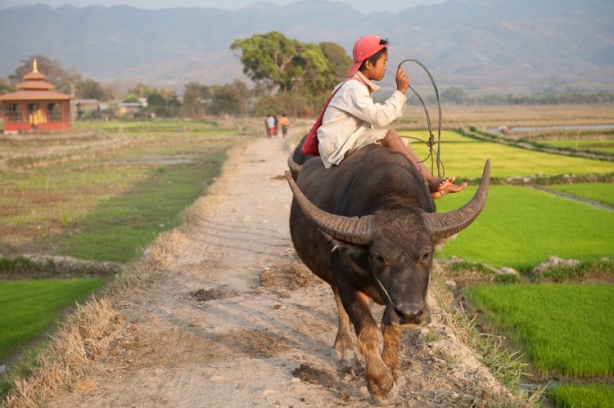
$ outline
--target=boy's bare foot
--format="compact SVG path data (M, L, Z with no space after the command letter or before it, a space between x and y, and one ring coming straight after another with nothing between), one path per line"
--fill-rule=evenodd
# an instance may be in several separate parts
M447 193L456 193L462 191L467 185L467 183L462 183L459 185L454 185L455 177L450 177L443 179L433 179L429 185L429 189L432 197L436 199L443 197Z

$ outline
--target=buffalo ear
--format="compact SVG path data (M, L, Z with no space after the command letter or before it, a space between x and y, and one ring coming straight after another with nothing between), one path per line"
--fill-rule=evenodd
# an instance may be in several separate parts
M357 244L352 243L335 238L328 234L322 231L320 231L323 235L333 246L331 252L341 249L345 250L349 255L358 257L369 253L368 246Z

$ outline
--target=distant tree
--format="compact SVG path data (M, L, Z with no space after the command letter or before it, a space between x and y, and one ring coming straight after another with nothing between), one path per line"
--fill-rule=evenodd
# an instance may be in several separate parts
M166 100L167 102L167 116L170 117L178 117L180 114L182 106L182 104L175 92L172 92Z
M249 88L243 81L236 79L232 84L218 85L213 86L211 90L212 96L212 101L207 107L207 111L215 115L225 114L238 115L243 115L247 113L248 105L248 100L251 94Z
M205 104L210 104L212 101L212 96L210 87L193 82L191 82L184 86L184 94L182 108L182 112L185 117L196 118L201 118L205 111Z
M77 82L76 87L76 97L83 99L96 99L102 101L107 101L113 98L114 96L111 88L101 86L101 84L96 81L89 79Z
M462 88L458 87L451 87L442 91L440 96L442 101L450 103L461 104L467 100L467 96Z
M163 89L163 93L155 89L147 98L147 103L148 105L147 110L154 113L159 117L177 117L181 108L181 103L175 93ZM163 96L167 94L167 97Z
M64 69L61 65L59 61L50 59L42 55L32 55L21 61L22 65L15 69L14 73L9 75L10 82L13 87L19 83L23 82L23 77L32 71L34 58L37 62L38 71L46 75L46 81L54 85L57 91L67 94L71 94L71 87L81 80L81 75L73 68Z
M117 116L119 112L119 102L118 104L117 100L110 100L108 104L108 114L109 112L112 117L117 117Z
M107 85L102 85L104 95L108 98L108 100L120 99L121 95L120 87L116 84L105 84Z
M127 103L134 103L139 102L139 98L137 95L129 93L122 98L122 102Z
M14 91L14 88L12 88L6 79L2 77L0 77L0 95L6 94Z
M138 83L137 85L132 88L128 89L127 93L126 91L126 96L131 95L135 95L137 102L139 98L146 98L150 95L157 91L154 88L141 83Z
M156 91L152 92L147 98L148 111L155 113L158 117L164 117L168 116L167 103L166 99L162 95Z

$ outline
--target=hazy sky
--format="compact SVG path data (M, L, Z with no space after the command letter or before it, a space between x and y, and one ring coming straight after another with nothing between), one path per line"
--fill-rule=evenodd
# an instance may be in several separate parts
M230 10L236 10L258 2L258 0L0 0L0 8L4 8L27 5L40 4L45 4L55 8L65 4L73 5L79 7L85 7L89 5L94 5L109 6L123 4L146 9L154 9L180 7L212 7ZM366 14L376 11L387 11L395 13L408 8L419 5L425 5L442 3L448 0L334 0L341 3L350 4L359 11ZM300 1L301 0L268 0L267 2L282 6Z

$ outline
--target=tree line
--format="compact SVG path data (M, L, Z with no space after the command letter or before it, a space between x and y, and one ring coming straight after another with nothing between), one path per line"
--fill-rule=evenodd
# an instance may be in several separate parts
M205 85L195 82L185 84L182 98L175 91L163 88L154 88L140 82L121 95L117 86L103 85L93 79L85 79L73 68L64 69L59 62L40 55L29 56L7 79L0 78L0 95L14 91L15 87L32 68L32 60L36 58L39 70L47 76L47 81L53 83L59 92L71 94L80 99L96 99L107 103L112 107L120 102L136 102L146 99L148 111L159 117L174 117L201 118L208 115L216 116L226 114L236 116L249 115L264 116L272 112L285 112L293 116L311 117L318 113L335 85L342 81L352 64L352 60L340 45L330 42L317 44L300 42L275 31L265 34L258 34L246 39L236 39L229 49L239 52L244 74L254 83L252 88L239 79L227 84ZM614 103L614 94L603 93L591 94L576 93L569 91L563 94L509 95L489 95L474 97L467 95L462 88L452 87L441 91L440 98L444 103L496 105L533 104L563 104ZM434 103L434 96L426 97L426 102ZM419 103L411 98L410 103Z

